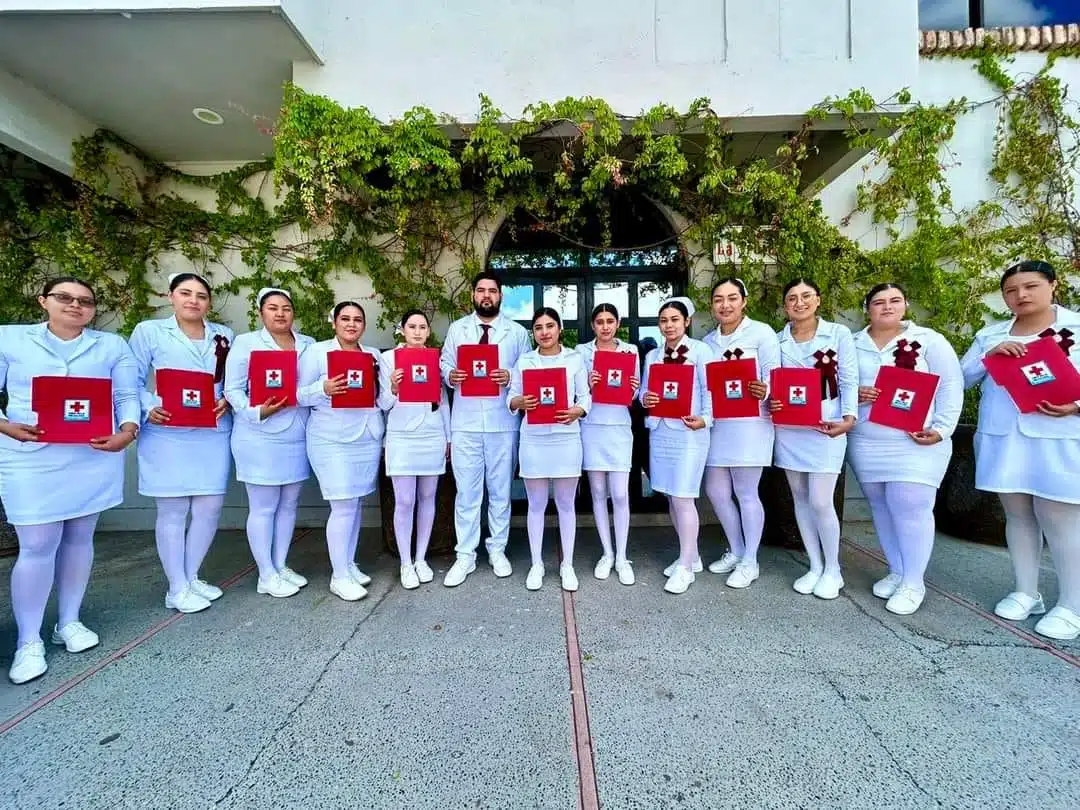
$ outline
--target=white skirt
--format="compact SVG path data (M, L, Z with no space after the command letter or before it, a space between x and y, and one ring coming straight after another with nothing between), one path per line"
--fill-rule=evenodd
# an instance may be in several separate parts
M308 459L305 424L299 419L295 419L288 429L278 433L265 432L254 430L239 417L234 423L230 442L236 469L237 480L244 483L268 486L278 486L305 481L310 477L311 469Z
M537 434L523 428L520 432L519 451L519 474L521 478L577 478L581 475L583 459L583 449L580 433L545 433Z
M171 428L146 424L140 433L137 443L138 473L138 493L148 497L185 497L203 495L221 495L226 492L232 460L230 449L230 432L207 429Z
M391 476L436 476L444 474L446 469L446 453L447 441L444 433L441 429L437 431L429 431L410 433L388 432L385 439L385 457L386 475Z
M997 493L1022 493L1064 503L1080 504L1080 439L1049 439L1024 436L1015 423L1012 432L1004 436L990 435L976 431L974 441L976 464L976 489Z
M860 484L893 482L916 483L938 488L945 475L952 452L952 443L950 438L931 446L922 446L915 443L905 432L872 423L863 423L848 434L849 439L847 460Z
M3 501L9 523L16 526L51 523L96 514L121 504L123 500L125 452L101 452L85 445L50 444L29 453L0 449L0 497Z
M710 443L706 465L710 467L770 467L773 461L774 429L771 419L759 417L716 419L710 433Z
M583 460L582 469L588 471L621 472L630 472L631 468L633 441L631 426L615 424L592 424L584 421L581 425L581 439L583 450Z
M843 467L847 444L847 434L834 438L826 435L812 428L803 428L780 426L775 426L774 465L779 468L800 472L840 474Z
M670 429L662 423L649 432L649 481L653 490L672 497L699 498L701 483L709 449L709 431L704 429L694 431Z
M368 436L349 442L330 441L308 434L307 453L319 484L322 497L327 500L341 500L364 497L376 490L379 464L382 448L382 441Z

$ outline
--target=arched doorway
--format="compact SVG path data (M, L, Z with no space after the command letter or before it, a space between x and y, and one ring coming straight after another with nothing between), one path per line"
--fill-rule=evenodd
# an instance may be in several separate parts
M666 298L685 291L687 273L676 233L664 215L648 200L623 194L612 201L609 220L610 246L602 248L602 224L597 217L571 239L540 226L522 211L509 218L498 231L489 251L487 267L499 275L503 285L503 313L528 328L534 311L541 306L551 306L560 312L564 326L564 343L570 347L593 338L588 316L598 303L613 303L620 313L622 325L620 337L639 346L642 356L660 341L658 325L659 306ZM642 410L634 412L635 456L629 481L632 512L667 512L666 500L652 492L647 475L647 445ZM513 512L524 512L524 486L516 479L513 488ZM578 510L587 514L592 507L585 476L578 497Z

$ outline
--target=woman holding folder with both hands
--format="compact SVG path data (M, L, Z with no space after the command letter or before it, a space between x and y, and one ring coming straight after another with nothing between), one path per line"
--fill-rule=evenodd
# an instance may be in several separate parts
M404 338L404 346L385 351L380 358L379 406L387 413L385 448L385 470L393 485L395 504L393 522L400 563L400 582L405 589L414 589L433 580L433 572L426 560L436 509L436 495L440 476L444 475L451 444L450 411L446 389L439 380L439 401L430 403L404 402L398 400L406 369L397 367L396 358L399 348L418 349L426 347L431 331L427 315L419 310L411 310L402 316L399 328ZM412 546L414 512L416 535L415 558ZM433 378L439 379L439 368L436 362Z
M254 352L293 352L284 363L295 364L314 340L295 331L291 296L287 291L276 288L262 288L256 297L263 329L237 336L227 358L225 376L225 395L235 414L231 445L238 480L244 483L249 502L247 525L248 540L259 572L257 592L281 598L295 595L308 581L286 566L286 560L295 527L298 502L303 483L310 475L306 444L307 408L289 404L288 395L270 396L260 403L252 402L249 376Z
M129 343L138 368L138 382L145 424L137 445L139 494L156 499L155 537L157 549L168 584L165 606L186 614L201 611L223 595L221 590L199 578L199 569L214 539L228 483L231 465L230 442L232 419L223 391L226 358L233 339L233 331L225 326L205 321L211 305L211 287L205 278L189 272L170 275L168 297L174 313L166 318L143 321L134 328ZM199 407L212 407L217 421L215 428L177 427L169 424L174 417L157 387L157 373L175 370L202 372L212 377L213 403L196 403ZM156 394L146 390L153 383Z
M326 528L327 546L332 569L329 591L345 601L356 601L368 595L365 587L371 580L355 564L361 519L361 499L375 491L384 432L383 415L377 404L378 351L361 345L360 340L366 328L366 313L358 303L344 300L335 306L330 317L335 333L334 338L314 344L301 356L298 386L298 403L311 409L307 425L307 454L316 475L322 495L331 505ZM354 386L371 390L368 407L335 407L334 398L344 395ZM331 355L338 352L366 357L365 362L351 362L351 358L342 358L348 370L331 376Z
M532 320L532 332L537 348L522 355L514 366L506 399L509 410L526 414L520 428L519 461L520 474L525 483L528 501L527 525L532 563L525 582L529 591L541 588L545 571L542 558L542 546L546 509L549 499L549 486L553 488L558 517L562 556L560 576L563 590L577 591L578 582L573 565L576 524L574 501L582 467L583 453L579 420L589 412L591 403L588 381L582 355L561 345L562 320L554 308L544 307L536 311ZM541 423L538 408L548 410L552 418ZM546 371L554 372L535 382Z
M680 418L648 416L646 425L650 431L649 452L649 477L652 488L668 497L670 515L679 540L680 557L664 571L667 580L665 592L683 594L695 580L695 573L702 570L698 549L699 515L696 506L709 449L709 428L712 422L711 398L707 389L706 364L712 360L712 351L705 343L689 338L688 331L695 307L687 297L676 297L661 304L658 320L664 344L648 353L646 358L641 400L646 409L655 409L661 402L661 395L651 389L650 380L661 366L692 367L694 371L680 384L664 383L663 396L687 401L686 414ZM689 397L685 390L682 385L689 385Z
M47 666L41 628L52 585L57 585L58 621L51 635L52 642L75 654L98 645L98 635L81 623L79 614L93 563L93 537L99 514L123 501L124 461L122 452L137 436L140 419L135 362L126 343L119 336L86 328L96 313L96 297L89 285L73 277L49 280L38 299L47 316L44 324L0 326L0 388L8 392L7 414L0 412L0 491L9 521L15 528L20 549L11 573L11 598L18 634L16 650L8 676L13 683L22 684L45 674ZM87 444L50 443L48 431L38 426L43 416L32 396L34 378L42 376L106 379L111 381L111 402L107 403L115 432L94 438ZM48 418L77 418L97 406L91 399L84 402L76 384L62 394L77 398L54 403L58 413Z
M874 527L889 565L889 575L874 584L873 595L887 600L886 609L901 616L916 612L925 598L924 574L931 556L935 533L934 504L952 452L951 438L963 408L963 377L957 356L948 341L937 332L904 319L907 303L900 285L885 283L873 286L863 300L870 324L854 336L859 372L859 420L849 435L848 461L870 506ZM925 423L916 431L908 432L869 421L870 410L883 394L893 399L901 395L904 408L928 407ZM938 376L937 390L926 403L914 401L926 392L904 389L884 392L875 387L881 369L889 366Z

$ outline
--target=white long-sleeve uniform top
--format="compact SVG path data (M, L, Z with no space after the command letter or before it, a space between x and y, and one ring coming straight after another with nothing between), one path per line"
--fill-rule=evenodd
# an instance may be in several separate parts
M836 365L837 396L830 398L825 396L824 374L822 388L822 421L837 421L846 416L858 417L858 363L851 330L842 325L819 318L817 329L813 337L805 343L797 343L792 336L790 322L778 334L782 367L820 368L831 365Z
M632 422L629 407L602 403L593 403L586 418L582 421L588 424L597 425L623 425L630 426ZM587 381L593 370L594 366L594 359L597 352L596 340L577 345L576 350L582 357ZM635 375L640 379L641 375L638 346L616 339L615 352L635 355ZM625 385L629 385L628 379Z
M510 432L518 429L521 417L508 411L505 405L505 393L490 397L462 397L459 390L455 395L451 417L451 426L453 431L476 432ZM497 344L499 349L499 368L512 370L522 355L531 350L530 338L527 331L519 324L499 314L490 325L489 343ZM457 351L459 346L479 343L483 332L479 317L474 313L452 323L448 329L440 359L440 368L444 384L452 388L449 378L450 372L457 368Z
M729 335L722 335L719 326L702 339L714 351L714 360L756 360L758 371L758 379L764 383L768 392L772 370L781 365L779 341L777 335L768 324L745 317ZM760 405L760 417L769 418L767 403L768 393Z
M936 430L945 440L950 438L958 423L963 405L964 380L959 361L953 348L940 333L905 320L903 331L879 350L870 335L867 327L855 334L853 339L857 354L860 386L874 386L879 369L883 366L897 366L938 375L940 379L924 429ZM877 431L895 431L868 421L871 403L859 405L859 420L852 433L869 436Z
M323 385L328 378L328 353L343 349L336 337L328 340L315 343L306 349L300 359L297 403L310 409L307 427L309 435L328 442L346 443L363 438L381 439L384 434L384 418L377 401L373 408L333 408L331 399L325 392ZM374 373L379 374L379 354L377 350L360 345L359 350L372 356Z
M451 441L451 419L446 387L440 384L440 395L439 408L433 412L429 403L402 403L391 391L391 377L395 370L395 348L383 352L379 360L380 388L378 398L378 406L387 413L386 431L396 433L425 432L439 428L443 430L447 442Z
M1003 342L1010 341L1024 343L1031 342L1040 336L1015 336L1009 335L1015 323L1015 318L988 325L976 333L973 343L961 361L966 388L981 384L981 393L977 431L991 435L1008 435L1016 424L1021 434L1034 438L1080 439L1080 416L1054 417L1039 413L1021 414L1005 388L998 385L987 373L982 361L988 351ZM1080 370L1080 314L1057 305L1055 322L1049 327L1060 344L1069 348L1068 355L1073 365Z
M711 397L707 388L706 365L714 359L712 348L703 342L684 336L675 348L676 352L682 346L687 346L686 364L693 365L695 370L690 414L700 416L705 420L705 431L711 429L713 421ZM666 348L662 345L648 353L645 362L644 374L638 394L640 399L647 393L651 367L656 364L662 364ZM674 430L691 430L681 419L663 418L648 416L645 421L648 429L655 429L661 425Z
M260 419L259 412L262 403L253 406L249 400L248 375L251 353L255 351L272 350L278 351L282 350L267 330L263 329L236 336L226 362L224 393L238 420L242 420L256 430L267 433L279 433L289 428L296 419L306 424L308 413L307 407L290 407L282 409L264 420ZM294 332L294 338L299 361L307 349L315 343L314 338Z
M560 346L560 354L545 356L540 354L538 349L530 351L522 355L512 370L510 386L505 400L507 410L514 397L523 395L523 371L531 369L541 369L562 368L566 374L567 384L567 407L581 407L587 415L592 407L590 390L582 356L577 352ZM522 434L538 435L550 433L580 433L580 419L568 425L559 423L542 425L529 424L527 418L522 418L520 429Z

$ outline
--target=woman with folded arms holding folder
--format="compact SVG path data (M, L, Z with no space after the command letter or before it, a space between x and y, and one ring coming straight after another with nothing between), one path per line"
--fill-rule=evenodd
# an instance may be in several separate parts
M900 285L885 283L874 286L863 300L870 324L854 336L859 372L859 421L849 434L848 461L870 506L874 526L889 566L888 576L873 585L873 595L887 600L886 609L901 616L916 612L925 598L924 574L932 552L935 532L933 507L952 452L951 438L963 406L963 375L955 352L942 334L904 319L907 299ZM868 421L872 405L884 393L874 386L883 365L936 375L939 379L923 429L910 433Z
M234 334L228 327L205 321L211 305L210 283L196 273L173 274L169 280L169 299L175 312L167 318L144 321L136 326L129 341L138 367L138 384L146 423L137 446L139 494L156 499L155 537L158 554L168 582L165 606L187 614L202 611L223 594L221 590L199 578L199 570L217 530L231 467L230 440L232 417L223 393L225 362ZM214 407L217 428L170 427L173 414L163 406L160 390L153 394L146 390L158 370L190 370L213 375Z
M648 389L652 367L666 364L691 365L694 369L689 415L678 419L647 416L647 426L650 431L649 450L649 476L652 489L668 496L669 512L681 546L679 559L663 571L666 577L665 592L683 594L695 580L695 572L702 570L698 546L699 516L696 506L709 449L709 428L712 422L711 401L707 387L705 366L712 360L712 351L705 343L690 338L687 334L694 309L692 302L683 296L664 302L659 311L659 327L664 340L663 345L649 352L646 358L641 400L646 409L657 407L661 397Z
M287 291L275 288L262 288L256 297L263 326L261 330L237 336L226 360L225 395L235 414L231 445L238 480L244 483L249 502L247 529L248 541L259 572L257 592L281 598L295 595L308 581L285 565L295 526L298 502L303 483L310 475L306 444L307 408L287 405L286 396L271 397L262 403L252 404L249 395L249 373L252 353L258 351L295 351L300 358L314 340L295 331L291 296Z
M787 284L782 292L785 311L789 322L779 334L782 367L814 368L820 372L821 390L808 394L821 396L822 422L816 429L775 425L775 466L784 470L793 496L796 522L809 558L810 571L795 581L793 587L798 593L811 594L823 599L835 599L843 585L839 559L840 525L833 501L836 484L844 463L847 441L846 435L856 423L858 392L858 366L851 332L846 326L824 320L817 315L821 300L819 287L812 280L796 279ZM779 411L784 404L774 397L770 399L770 411Z
M450 446L450 411L446 389L440 382L440 401L436 403L408 403L398 401L399 388L404 379L404 370L395 367L396 348L382 353L380 364L379 406L387 412L385 451L386 472L393 484L395 504L393 521L400 562L400 580L404 588L413 589L433 580L433 572L425 559L436 512L436 495L439 479L445 472ZM424 348L431 334L427 316L421 310L411 310L402 317L400 327L406 348ZM415 511L416 549L415 559L411 550Z
M513 368L507 398L508 410L526 414L520 426L519 469L527 491L528 503L527 525L532 563L525 582L529 591L541 588L545 571L542 558L542 546L546 508L549 500L549 486L553 488L558 517L562 554L560 569L561 584L564 590L577 591L578 581L573 566L576 523L574 501L582 467L583 453L579 420L589 412L591 404L588 381L581 355L562 346L560 341L562 329L561 318L553 308L545 307L537 310L532 320L532 332L537 348L522 355ZM556 368L566 374L567 408L554 413L555 424L529 424L528 414L540 404L539 398L528 390L525 371Z
M996 604L995 613L1005 619L1020 621L1047 612L1038 585L1043 535L1050 548L1059 582L1058 604L1037 622L1035 631L1051 638L1067 640L1080 636L1080 407L1080 402L1041 402L1036 412L1021 414L1007 390L988 375L982 360L997 355L1023 359L1029 344L1042 337L1052 337L1074 367L1080 368L1080 315L1054 303L1057 282L1055 270L1045 261L1023 261L1008 268L1001 278L1001 292L1014 318L988 325L978 332L962 363L966 386L982 385L975 445L977 489L998 493L1006 515L1006 538L1015 573L1015 590Z
M735 277L717 281L711 292L712 313L719 326L702 340L713 349L715 359L721 361L754 360L757 367L757 376L742 394L759 402L757 417L714 418L704 479L706 493L723 529L731 549L708 567L712 573L729 573L725 583L732 588L748 588L759 576L757 557L765 522L764 509L758 494L763 469L772 464L774 429L761 400L766 399L771 371L780 364L778 340L772 327L745 316L747 291L744 283Z
M334 407L333 397L348 393L347 374L329 375L329 353L334 352L365 353L371 357L370 374L363 372L361 383L375 387L379 356L376 350L361 345L360 340L366 328L366 314L360 305L352 301L343 301L334 306L331 317L336 337L314 344L300 359L298 402L311 409L307 427L307 452L323 497L331 504L326 530L327 544L332 570L329 591L345 601L356 601L368 595L365 587L371 580L355 564L361 519L361 498L375 491L384 432L383 414L372 397L372 408Z
M0 497L18 537L19 553L11 573L11 600L18 632L17 647L8 677L18 685L43 675L47 669L41 627L52 586L56 583L59 616L50 639L70 652L80 652L98 645L99 637L79 621L80 608L90 576L93 558L93 533L100 513L123 502L124 450L137 436L140 419L135 362L127 345L119 336L86 328L96 312L96 296L87 283L66 276L47 282L38 301L48 315L44 324L0 326L0 387L8 394L7 413L0 412ZM48 432L36 426L41 417L32 400L33 378L40 376L103 378L111 381L113 423L118 426L115 433L92 439L88 444L50 444Z
M595 520L604 552L594 569L596 579L607 579L614 566L621 584L632 585L635 581L633 569L626 557L630 517L629 496L629 477L632 459L633 441L629 408L621 405L593 402L589 413L581 422L581 438L583 449L583 470L587 472ZM616 307L608 303L601 303L594 308L591 319L595 340L576 346L589 376L590 391L602 382L600 373L595 368L595 355L605 352L622 353L633 356L635 370L639 367L637 347L616 338L620 318ZM636 395L640 382L636 371L634 375L623 382L632 397ZM607 502L610 493L615 538L613 550Z

